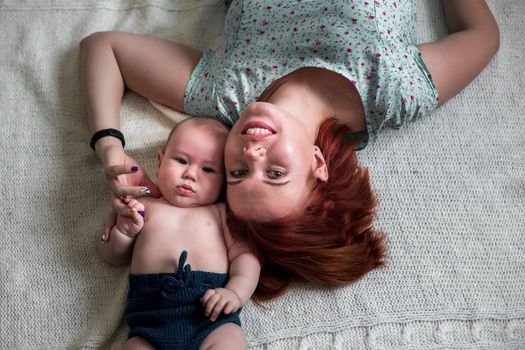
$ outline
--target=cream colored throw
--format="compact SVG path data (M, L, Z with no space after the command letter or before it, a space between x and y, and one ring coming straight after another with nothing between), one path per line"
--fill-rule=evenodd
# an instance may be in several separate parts
M296 285L289 294L261 307L249 302L241 316L252 349L525 349L525 2L521 0L488 0L501 27L501 49L488 68L462 93L426 119L411 124L399 131L386 131L358 157L370 167L373 183L381 199L377 226L389 234L389 267L373 272L354 285L341 288L321 288L310 285ZM106 266L95 250L109 209L109 191L103 180L101 166L88 145L90 134L79 82L79 40L94 31L119 30L149 34L179 41L202 49L214 45L220 37L224 15L223 0L0 0L0 153L2 205L0 219L4 229L0 243L0 349L88 349L116 347L126 338L126 329L121 324L125 308L128 269ZM122 128L128 142L127 151L154 174L156 148L164 141L176 116L167 117L142 98L130 93L126 95L122 111ZM439 0L418 0L420 41L428 41L444 34L445 25Z

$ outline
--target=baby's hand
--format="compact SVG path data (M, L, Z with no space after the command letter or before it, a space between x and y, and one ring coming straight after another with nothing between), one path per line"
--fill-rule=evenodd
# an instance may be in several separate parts
M121 233L130 237L135 237L142 229L144 225L144 205L135 199L131 198L125 198L121 200L128 206L130 211L131 215L126 217L119 215L117 216L116 227Z
M212 322L217 319L221 312L228 314L236 312L241 306L241 302L239 298L236 293L229 289L225 288L219 288L215 289L211 289L207 290L201 299L201 303L205 309L205 315L210 317L210 319Z

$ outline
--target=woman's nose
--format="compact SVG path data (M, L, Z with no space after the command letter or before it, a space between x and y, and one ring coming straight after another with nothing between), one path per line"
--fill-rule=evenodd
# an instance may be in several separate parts
M264 147L260 146L245 146L247 147L243 147L243 154L255 160L257 160L265 156L266 154L266 150Z

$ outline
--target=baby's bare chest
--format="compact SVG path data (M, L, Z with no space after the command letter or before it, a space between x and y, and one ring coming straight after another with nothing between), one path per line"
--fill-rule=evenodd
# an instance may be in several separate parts
M216 208L212 206L193 208L181 208L159 205L146 205L145 224L136 241L133 253L132 272L141 273L174 272L178 265L178 260L183 250L188 252L187 264L191 264L193 270L202 270L216 272L227 272L227 253L220 216Z

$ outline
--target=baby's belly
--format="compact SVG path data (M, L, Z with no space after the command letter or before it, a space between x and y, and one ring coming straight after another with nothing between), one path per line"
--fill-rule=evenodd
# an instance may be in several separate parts
M177 271L179 259L183 251L187 251L188 254L186 264L191 265L191 269L195 271L204 271L220 273L224 273L228 272L228 265L227 250L222 237L206 237L202 239L190 236L191 234L181 236L155 233L146 234L141 233L137 239L133 252L131 267L131 273L136 274L161 273L172 273Z

